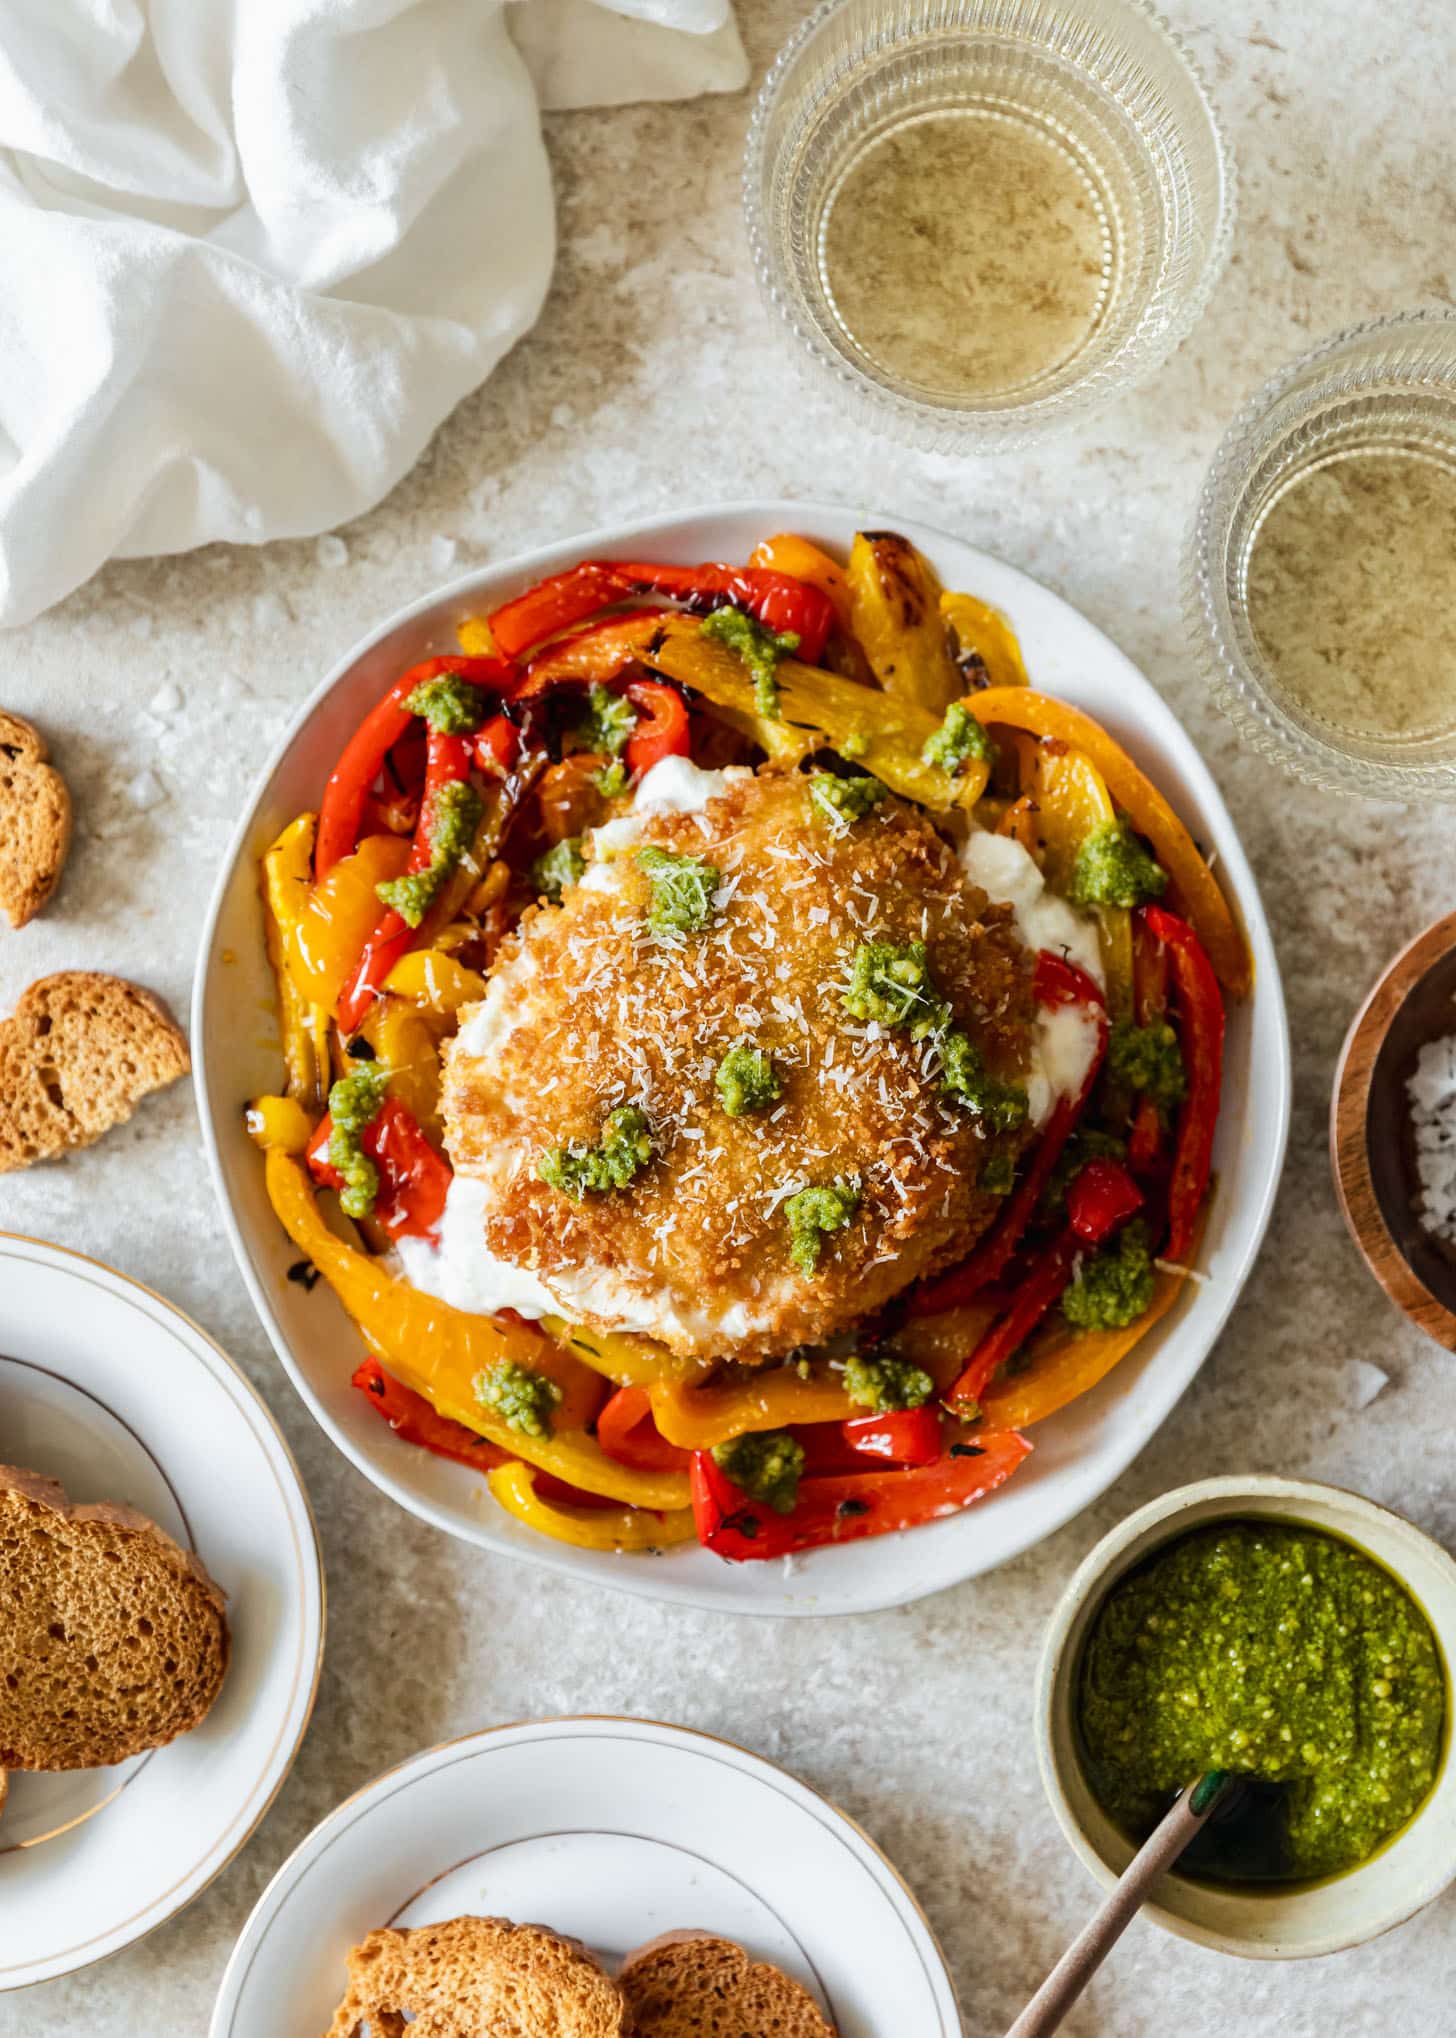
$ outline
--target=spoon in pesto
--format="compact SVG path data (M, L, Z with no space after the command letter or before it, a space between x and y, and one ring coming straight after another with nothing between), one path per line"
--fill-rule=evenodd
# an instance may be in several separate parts
M1178 1796L1154 1831L1142 1846L1100 1908L1071 1943L1006 2034L1006 2038L1049 2038L1060 2026L1085 1987L1149 1895L1157 1879L1174 1864L1223 1799L1234 1780L1227 1771L1210 1770Z

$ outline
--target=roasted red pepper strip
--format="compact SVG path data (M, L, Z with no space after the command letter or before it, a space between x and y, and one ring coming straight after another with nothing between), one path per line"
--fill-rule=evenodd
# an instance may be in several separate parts
M630 597L632 589L613 564L601 562L584 562L544 580L495 610L488 618L490 631L499 650L508 658L518 658L531 647Z
M1206 951L1189 925L1159 906L1142 907L1139 918L1166 950L1176 995L1179 1042L1187 1077L1187 1089L1179 1117L1169 1194L1169 1233L1163 1253L1169 1261L1180 1263L1193 1245L1199 1211L1207 1191L1212 1162L1212 1149L1221 1093L1225 1016L1221 992Z
M503 659L459 656L431 658L408 669L362 722L346 746L329 779L321 802L314 861L315 880L325 878L336 863L357 846L365 801L392 748L407 733L413 720L403 703L420 683L451 673L486 691L509 695L520 677L514 666Z
M649 1389L638 1386L621 1386L600 1409L596 1421L596 1438L603 1452L616 1462L642 1470L661 1471L687 1470L693 1454L668 1442L659 1434L652 1416Z
M360 1145L379 1170L380 1183L373 1216L392 1237L426 1235L440 1223L453 1170L431 1144L411 1112L396 1096L387 1095L377 1115L360 1136ZM326 1114L312 1137L305 1156L314 1179L324 1186L337 1189L343 1180L327 1158L333 1122Z
M973 1409L978 1406L993 1375L1019 1348L1059 1298L1072 1279L1078 1263L1088 1250L1087 1242L1068 1226L1055 1241L1038 1253L1024 1277L1017 1283L1011 1306L986 1332L946 1396L947 1404Z
M690 723L686 704L675 688L659 681L642 680L630 682L627 688L628 697L639 712L638 726L626 745L625 757L628 772L638 778L668 756L688 756L690 748Z
M473 751L476 764L482 771L505 778L514 769L520 755L520 733L507 716L499 714L489 719L477 732L473 740Z
M612 562L611 569L635 591L662 593L697 609L731 605L742 608L775 632L795 632L799 640L796 656L805 664L817 664L837 619L833 603L819 588L772 570L708 564L693 567L635 562Z
M488 622L500 651L510 659L608 608L645 592L659 592L698 610L729 604L745 609L774 631L794 631L799 637L798 655L805 663L817 664L836 619L832 602L816 587L771 570L711 564L689 567L641 562L589 561L545 580L493 613Z
M340 998L336 1017L345 1035L355 1032L379 995L394 965L407 952L417 933L400 914L386 907L377 923ZM412 874L428 868L431 861L436 797L443 785L468 778L472 760L472 740L433 731L429 731L425 785L420 814L406 871Z
M950 1405L978 1405L994 1373L1015 1353L1068 1286L1086 1252L1103 1244L1143 1203L1142 1193L1124 1168L1114 1161L1095 1159L1078 1172L1068 1190L1068 1223L1055 1241L1037 1254L1023 1279L1016 1286L1009 1309L989 1327L945 1398Z
M942 1455L941 1412L934 1402L913 1410L890 1411L829 1424L815 1424L796 1427L793 1433L805 1451L805 1472L811 1475L846 1473L866 1469L866 1459L885 1464L920 1466L935 1462Z
M1108 1025L1102 990L1084 970L1049 951L1040 951L1036 960L1034 986L1038 1002L1045 1005L1084 1004L1096 1014L1100 1036L1081 1091L1074 1097L1063 1096L1057 1102L1019 1182L999 1217L966 1260L917 1289L908 1312L915 1317L936 1314L964 1303L1002 1274L1028 1227L1060 1155L1084 1111L1107 1051Z
M1072 1231L1089 1244L1098 1245L1140 1209L1144 1200L1142 1192L1127 1170L1115 1160L1096 1156L1080 1168L1068 1186L1066 1197L1068 1219Z
M437 1455L484 1471L511 1460L510 1454L457 1421L440 1416L426 1398L392 1378L372 1356L359 1365L352 1377L352 1385L363 1392L403 1441L421 1446Z
M602 683L612 679L633 664L658 634L664 617L673 612L651 607L609 616L549 645L529 662L521 689L522 697L534 696L563 682Z
M690 1478L695 1521L700 1543L731 1561L757 1561L901 1530L962 1510L1006 1481L1030 1452L1031 1444L1016 1431L989 1433L967 1443L954 1443L930 1465L802 1479L794 1512L783 1517L731 1484L708 1452L695 1453Z

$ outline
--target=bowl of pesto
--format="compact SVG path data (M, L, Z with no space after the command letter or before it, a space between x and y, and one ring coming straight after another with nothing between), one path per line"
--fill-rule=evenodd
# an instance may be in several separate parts
M1456 1767L1451 1763L1451 1663L1456 1654L1456 1560L1400 1515L1336 1487L1269 1476L1209 1479L1161 1496L1109 1533L1073 1576L1049 1626L1038 1679L1037 1728L1041 1772L1052 1808L1073 1849L1098 1882L1112 1884L1179 1790L1211 1767L1232 1771L1238 1785L1143 1913L1179 1936L1244 1957L1282 1959L1327 1954L1361 1943L1406 1920L1456 1878Z

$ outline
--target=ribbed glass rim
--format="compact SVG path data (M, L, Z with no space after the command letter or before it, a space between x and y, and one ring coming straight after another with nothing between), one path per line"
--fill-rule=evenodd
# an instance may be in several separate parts
M770 124L789 71L828 21L851 4L851 0L821 0L781 48L759 90L749 124L741 182L747 236L761 298L782 331L799 343L801 355L834 390L851 394L872 430L921 450L987 455L1019 450L1071 428L1108 403L1144 384L1179 348L1202 317L1228 263L1237 216L1237 162L1202 69L1187 41L1148 0L1096 0L1102 10L1124 15L1155 31L1184 71L1208 129L1217 175L1218 216L1200 272L1173 285L1163 276L1118 352L1071 386L1025 404L994 409L953 408L920 401L879 386L819 339L813 328L796 314L779 282L763 199ZM1148 327L1160 325L1156 340L1148 343ZM988 9L993 0L969 0Z
M1242 505L1252 469L1297 420L1300 411L1337 394L1352 397L1397 375L1411 389L1428 388L1449 395L1456 420L1456 311L1435 306L1390 314L1340 330L1280 369L1248 399L1225 430L1203 484L1185 549L1182 578L1184 618L1201 674L1220 708L1259 755L1324 791L1396 801L1416 797L1456 800L1456 758L1418 763L1359 757L1319 737L1278 707L1245 650L1228 595L1228 555L1234 517ZM1452 350L1444 372L1425 372L1418 347L1402 348L1401 341L1440 337ZM1389 347L1375 351L1345 385L1339 387L1329 373L1344 355L1354 354L1383 339Z

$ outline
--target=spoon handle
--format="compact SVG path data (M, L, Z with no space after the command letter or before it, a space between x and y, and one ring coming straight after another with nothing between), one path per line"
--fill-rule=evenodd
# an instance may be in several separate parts
M1215 1807L1228 1780L1224 1772L1210 1771L1189 1789L1184 1790L1129 1865L1102 1905L1071 1943L1010 2028L1005 2038L1046 2038L1058 2029L1069 2011L1147 1897L1156 1879L1173 1865Z

